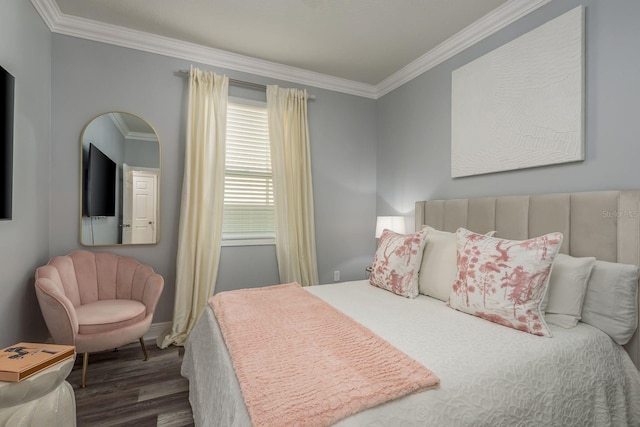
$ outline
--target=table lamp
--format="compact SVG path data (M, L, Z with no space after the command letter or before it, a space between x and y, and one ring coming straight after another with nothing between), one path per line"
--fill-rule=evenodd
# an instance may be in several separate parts
M405 224L405 218L402 216L378 216L377 219L375 235L376 238L380 238L384 229L388 229L391 231L402 234L406 233Z

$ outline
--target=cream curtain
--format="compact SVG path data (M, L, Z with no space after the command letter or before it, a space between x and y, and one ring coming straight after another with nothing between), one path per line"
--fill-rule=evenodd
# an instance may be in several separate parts
M164 348L171 344L183 345L214 290L218 269L221 245L224 191L226 118L227 112L228 88L228 77L200 70L192 67L190 72L188 118L184 170L179 229L176 280L176 290L172 328L167 335L159 337L157 341L159 347Z
M307 92L296 89L284 89L270 84L267 88L267 103L276 213L276 250L281 283L297 282L303 286L319 284L316 253L312 180L310 156L310 146L307 115Z

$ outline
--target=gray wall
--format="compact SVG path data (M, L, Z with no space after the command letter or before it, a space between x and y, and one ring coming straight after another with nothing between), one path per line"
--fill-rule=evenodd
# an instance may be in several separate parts
M49 251L51 256L63 254L82 247L78 240L79 202L79 137L83 127L92 117L107 111L127 111L144 118L156 129L162 146L161 207L161 241L158 245L96 248L134 257L151 265L165 277L166 284L154 322L171 320L173 305L178 222L184 155L187 80L175 74L178 69L190 68L186 61L60 35L53 35L52 76L51 225ZM341 270L341 280L363 279L375 247L373 232L375 221L376 144L375 101L315 88L307 88L317 98L309 103L309 112L318 258L321 283L333 282L333 270ZM217 291L279 283L274 246L250 247L223 247ZM207 66L200 67L234 78L291 87L301 86ZM264 99L264 93L231 87L230 96Z
M450 198L475 196L638 188L640 184L640 143L636 124L640 115L640 85L638 81L640 74L640 3L636 0L553 1L497 33L478 43L378 100L377 214L400 212L412 215L414 201L432 198ZM586 158L583 162L454 179L450 178L451 102L451 72L461 66L579 5L585 4L586 22Z
M159 163L160 156L159 145L157 141L127 139L124 145L125 149L125 157L124 162L131 166L150 168L157 168Z
M49 224L49 182L51 71L51 34L30 2L22 0L1 0L0 5L0 64L15 77L15 94L13 196L13 220L0 222L0 348L25 340L40 340L46 337L46 329L39 310L33 286L33 279L35 268L48 260Z

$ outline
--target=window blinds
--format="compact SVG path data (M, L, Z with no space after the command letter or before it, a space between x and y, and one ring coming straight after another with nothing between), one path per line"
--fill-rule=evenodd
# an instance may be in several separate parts
M227 113L226 160L223 224L223 240L274 238L275 234L274 225L274 205L267 111L265 106L249 105L229 102Z

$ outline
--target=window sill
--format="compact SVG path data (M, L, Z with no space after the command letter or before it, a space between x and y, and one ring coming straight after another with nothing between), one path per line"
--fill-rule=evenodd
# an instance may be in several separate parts
M271 245L275 245L275 238L269 238L267 239L235 239L223 240L221 244L222 247L231 246L256 246Z

